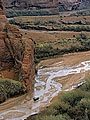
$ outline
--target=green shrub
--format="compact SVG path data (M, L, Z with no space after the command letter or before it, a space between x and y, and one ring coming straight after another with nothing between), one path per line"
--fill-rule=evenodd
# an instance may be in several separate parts
M20 82L12 80L6 79L1 79L0 77L0 103L4 102L6 99L19 95L26 93L25 92L25 90Z
M76 37L77 41L79 41L82 46L82 49L85 50L90 50L90 38L85 34L82 33L77 36Z
M47 43L43 43L45 42L38 44L37 45L36 43L34 52L35 56L35 63L37 63L41 60L46 58L49 57L60 55L67 53L69 53L81 51L85 51L90 50L90 40L89 36L85 35L87 34L80 33L79 35L75 36L77 38L72 39L74 38L70 39L62 39L61 41L61 39L54 42L55 43L49 43L51 42Z
M16 24L15 20L13 19L8 21L10 22L8 23L12 24Z
M90 78L88 81L79 88L76 90L75 90L68 92L64 93L63 95L58 98L54 104L47 108L43 111L37 115L31 118L33 119L30 120L90 120Z
M70 119L70 118L67 114L65 115L60 115L62 114L56 116L52 115L48 116L46 115L44 116L40 116L38 115L32 119L30 120L72 120L74 119Z
M83 84L80 88L81 90L90 92L90 79L88 79L85 84Z
M48 57L56 55L59 55L60 54L60 50L56 48L53 48L52 45L48 44L49 45L42 46L42 47L38 45L35 46L34 55L35 53L35 63L39 62L40 60L45 58Z
M5 86L0 84L0 103L4 102L7 98L7 94L4 88L4 87Z
M75 90L77 91L73 91L66 93L65 92L61 98L60 97L61 101L62 101L69 104L73 107L78 104L78 103L82 98L87 97L86 94L87 96L86 92L84 92L80 90ZM89 97L90 97L90 96L89 95Z
M56 15L58 13L53 13L47 10L15 10L9 9L5 11L6 15L8 18L20 16L40 16L51 15L55 14Z
M70 26L66 25L59 28L61 29L58 30L65 31L74 31L78 32L85 31L90 31L90 26L86 26L82 25L73 26L69 25Z
M75 12L75 11L71 13L70 17L71 16L89 16L90 14L90 9L86 9L81 11L79 10Z
M34 23L34 25L40 25L40 21L38 20L37 19Z

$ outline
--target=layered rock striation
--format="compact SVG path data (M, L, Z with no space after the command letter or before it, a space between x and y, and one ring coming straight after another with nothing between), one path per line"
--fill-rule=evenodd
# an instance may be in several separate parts
M0 1L0 77L4 79L5 78L7 78L21 81L23 85L27 91L31 89L32 89L32 82L34 79L34 53L33 42L29 39L25 38L20 32L17 26L11 25L9 24L7 19L3 11L3 6L1 0Z
M4 1L6 8L19 9L31 9L29 10L35 9L33 10L42 9L48 9L54 12L56 9L57 13L59 11L71 10L75 10L79 9L88 8L90 5L90 0L4 0Z

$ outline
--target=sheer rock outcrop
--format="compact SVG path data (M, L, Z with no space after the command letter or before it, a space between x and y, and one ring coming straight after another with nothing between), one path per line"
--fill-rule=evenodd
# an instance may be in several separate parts
M59 11L71 10L75 10L79 9L88 8L90 5L90 0L3 0L5 4L5 5L7 8L18 9L37 9L35 10L40 9L48 9L52 11L53 13L56 9L57 13L59 9Z
M7 19L3 11L3 6L1 0L0 1L0 77L5 78L7 78L21 81L24 87L28 90L32 89L32 82L34 79L34 52L33 43L30 39L24 38L25 37L21 35L19 30L18 27L9 24Z

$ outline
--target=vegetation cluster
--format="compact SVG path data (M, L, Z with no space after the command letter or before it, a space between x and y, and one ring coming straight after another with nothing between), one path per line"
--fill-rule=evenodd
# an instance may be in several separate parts
M38 63L39 61L48 57L56 56L66 54L64 53L69 53L81 51L85 51L90 50L90 37L86 35L83 33L80 34L76 36L74 36L75 38L62 39L61 41L61 39L53 42L45 43L46 42L40 43L35 45L35 53L34 51L35 55L35 63Z
M72 14L71 12L71 16L90 16L90 9L85 9L84 10L74 11Z
M81 21L77 21L77 19L75 23L75 20L73 23L73 20L70 24L70 20L65 22L64 20L61 20L62 18L61 19L56 16L57 17L53 17L53 15L51 18L47 16L45 17L46 16L42 17L37 17L39 18L35 17L30 17L26 18L28 17L21 17L23 16L19 17L19 18L17 17L10 20L9 21L10 24L14 24L17 25L22 29L28 29L39 30L54 31L71 31L78 32L85 31L89 32L90 30L90 24L87 20L83 22Z
M9 98L13 97L24 94L25 92L25 90L21 83L22 82L12 80L10 79L4 79L0 78L0 103L1 103L8 99Z
M85 84L84 84L76 90L70 91L71 92L62 93L62 95L56 100L54 104L53 104L49 107L48 107L40 113L37 115L31 118L30 120L90 120L90 79L88 79Z
M6 17L11 18L11 17L24 16L42 16L49 15L47 16L52 15L53 15L53 13L47 10L15 10L9 9L5 11L6 15Z

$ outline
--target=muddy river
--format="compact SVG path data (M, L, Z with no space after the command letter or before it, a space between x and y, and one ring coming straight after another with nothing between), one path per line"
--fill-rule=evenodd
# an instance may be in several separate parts
M43 107L45 107L50 104L51 100L56 96L62 91L68 91L74 89L78 86L82 85L85 81L86 78L89 77L90 67L90 50L89 52L85 52L75 53L64 55L60 57L52 59L41 61L38 65L38 70L37 74L35 78L34 92L31 100L29 93L26 95L22 96L18 98L14 98L10 100L9 100L4 103L0 105L0 120L23 120L30 116L31 115L38 113ZM33 98L34 97L39 97L39 100L35 101L34 103Z

